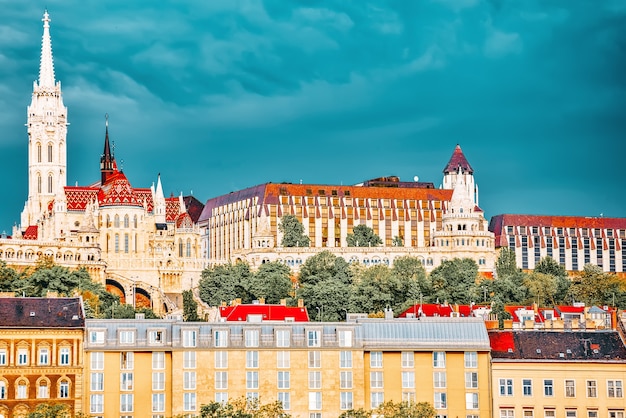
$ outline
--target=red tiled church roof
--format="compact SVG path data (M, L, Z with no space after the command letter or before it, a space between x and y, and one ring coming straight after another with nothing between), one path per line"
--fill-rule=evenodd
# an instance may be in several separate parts
M32 226L28 226L23 234L22 238L28 240L36 240L38 236L38 226L36 225L30 225Z

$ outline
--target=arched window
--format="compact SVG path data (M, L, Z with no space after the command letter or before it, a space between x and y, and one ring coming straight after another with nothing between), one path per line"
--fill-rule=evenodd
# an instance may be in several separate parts
M52 162L53 160L52 156L53 152L53 147L51 143L49 143L47 148L48 150L48 162Z
M17 381L15 398L18 399L26 399L28 394L28 384L26 380L22 379L21 379Z
M37 174L37 191L38 193L42 193L42 182L41 175L39 174Z
M114 249L115 253L118 253L119 251L119 234L115 234L114 239Z
M115 228L119 228L120 224L119 215L116 214L114 218L114 226Z
M124 217L124 228L129 228L129 217L130 216L126 215Z
M186 246L186 257L191 257L191 240L189 239L187 239Z
M49 387L48 382L44 379L43 379L38 382L38 385L37 398L48 398L49 396Z
M133 226L135 229L139 226L137 226L138 224L137 219L137 215L135 215L133 219Z
M7 385L5 380L0 380L0 399L7 399Z
M125 233L127 234L124 234L124 251L125 253L129 253L129 234Z
M53 178L52 174L49 174L48 177L48 193L52 193L53 183Z
M135 234L134 239L134 243L133 241L134 247L134 252L137 253L137 234Z
M40 143L37 143L37 162L42 162L42 147Z
M69 381L65 379L64 379L60 381L59 386L59 398L69 398Z
M178 245L179 249L178 253L179 257L182 257L183 255L183 244L182 239L179 239L179 241Z

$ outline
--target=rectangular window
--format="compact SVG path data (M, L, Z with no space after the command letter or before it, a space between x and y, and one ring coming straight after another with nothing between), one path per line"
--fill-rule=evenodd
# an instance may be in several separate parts
M343 410L349 410L353 409L353 393L351 392L340 392L340 409Z
M91 394L90 397L90 413L102 413L104 412L104 408L103 406L104 402L104 398L103 394Z
M221 372L215 372L215 389L224 390L228 389L228 372L224 371L219 371Z
M157 394L152 394L152 412L165 412L165 394L163 393L155 393Z
M523 417L526 418L534 418L534 411L531 409L525 409L523 412Z
M89 332L89 339L90 343L95 344L103 344L104 342L104 334L105 334L104 330L93 330Z
M309 392L309 410L321 410L322 408L322 393L320 392Z
M257 351L247 351L246 354L246 367L249 368L258 368L259 366L259 352Z
M196 373L192 371L187 371L183 372L183 389L186 390L195 390L196 388Z
M289 410L290 408L290 392L278 392L277 400L282 404L283 410Z
M308 362L309 368L320 368L321 366L321 355L320 351L309 351L308 354Z
M310 347L319 347L321 346L320 335L320 331L316 330L309 330L307 333L308 336L307 341L307 346Z
M70 348L68 347L61 347L59 353L59 363L60 365L64 365L66 366L70 364Z
M514 418L514 410L512 409L500 409L500 418Z
M224 405L224 404L228 403L228 393L226 392L215 392L215 402L220 403Z
M598 411L596 410L588 410L587 413L587 417L590 418L598 418Z
M26 349L20 349L22 348L18 349L17 358L17 364L20 365L27 365L28 363L28 350Z
M90 378L90 390L93 391L103 391L104 385L104 374L102 373L91 373Z
M501 396L513 396L513 380L511 379L499 379L499 392Z
M438 388L445 388L447 383L446 380L446 372L433 372L433 387Z
M477 368L477 360L478 362L477 356L477 352L465 352L464 354L464 358L465 368Z
M196 330L184 330L182 331L183 341L183 347L189 348L198 346L197 345L197 334Z
M120 355L120 366L121 370L132 370L134 367L134 353L132 352L121 352Z
M165 389L165 373L161 372L153 372L152 375L152 390L155 391L160 391Z
M554 409L545 409L544 412L544 418L555 418L556 414Z
M411 404L415 403L415 392L411 392L413 391L409 392L402 392L402 401Z
M622 398L623 396L623 388L622 381L620 380L608 380L607 382L608 396L610 398Z
M290 345L290 331L288 330L277 330L276 333L276 346L279 347L289 347Z
M152 352L152 369L159 370L161 370L165 368L165 353L163 352Z
M244 337L246 347L258 347L259 345L259 331L257 330L246 330L245 333L245 339Z
M533 393L532 388L532 380L530 379L524 379L522 380L523 394L525 396L532 396Z
M341 351L340 354L340 367L343 368L352 368L352 352L350 351Z
M466 393L466 409L478 409L478 393Z
M340 330L339 332L338 330L339 343L339 347L352 347L352 331L350 330Z
M624 418L624 411L622 410L619 410L615 411L609 411L609 418Z
M575 398L576 396L575 385L575 381L573 380L565 380L565 395L566 397Z
M277 374L277 385L278 389L290 389L290 372L288 371L279 371Z
M183 368L188 369L195 369L196 367L196 352L192 351L184 351L183 354Z
M49 363L49 349L47 348L41 348L39 351L39 360L38 364L41 365L48 365Z
M374 409L381 405L384 401L384 393L382 392L371 392L370 396L371 400L371 408Z
M478 388L478 376L477 378L478 373L476 372L466 372L465 375L465 387L468 388Z
M595 380L589 380L586 382L587 392L587 397L590 398L596 398L597 396L597 384Z
M446 409L447 407L447 396L445 392L435 392L434 395L434 405L435 409Z
M377 371L375 372L370 372L370 387L373 388L383 388L383 372L381 371Z
M382 368L382 361L383 363L382 356L382 352L371 352L370 355L370 367L373 368Z
M135 334L134 330L120 330L119 333L119 343L122 344L133 344L135 340Z
M120 397L120 412L133 412L134 408L133 407L133 394L121 394Z
M214 331L214 346L217 347L227 347L228 333L228 331L224 330L217 330L219 331Z
M444 352L433 352L433 367L436 368L445 368L446 366L446 353Z
M414 366L414 352L402 352L401 355L401 366L404 368L413 368Z
M577 416L577 411L575 410L566 410L566 418L576 418Z
M340 374L340 388L343 389L352 389L353 386L352 373L351 371L341 371Z
M544 382L544 396L550 397L554 395L554 391L553 380L551 379L545 379Z
M158 345L164 343L164 331L160 330L152 330L148 332L149 338L149 343Z
M90 368L93 370L103 370L104 368L104 353L102 352L91 352L90 355Z
M321 389L321 372L315 371L310 371L308 374L308 385L309 389Z
M3 366L7 364L7 353L6 349L0 349L0 366Z
M411 389L415 388L415 372L411 371L403 371L402 374L402 388L405 389Z
M246 389L258 389L259 387L258 372L254 371L247 371L246 374Z
M69 382L66 380L64 380L60 382L59 387L59 398L69 398Z
M221 369L222 368L228 368L228 352L226 351L216 351L215 354L215 368Z
M126 373L121 373L120 376L120 390L126 391L130 391L133 390L133 374L132 372L128 372Z
M195 411L196 409L196 393L184 393L183 396L183 410L186 411Z

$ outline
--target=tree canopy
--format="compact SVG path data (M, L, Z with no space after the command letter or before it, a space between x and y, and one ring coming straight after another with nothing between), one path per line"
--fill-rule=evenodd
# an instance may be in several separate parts
M282 247L309 247L310 243L310 240L308 236L304 234L304 228L302 224L295 215L288 214L283 216L278 226L279 230L283 235L281 242Z
M347 234L347 245L350 247L374 247L382 244L382 240L378 235L374 233L373 229L364 224L360 224L353 228L353 233Z
M234 264L217 265L206 269L202 272L199 284L199 293L200 297L203 301L211 306L218 306L223 302L230 302L237 298L241 299L243 304L252 302L252 296L248 290L252 275L248 263L239 262Z
M475 261L470 258L455 258L451 260L445 260L431 272L430 277L434 292L432 296L441 302L446 301L450 303L468 304L473 301L479 300L479 291L477 285L478 271L478 267Z
M249 288L250 293L257 299L264 298L266 303L275 304L280 303L281 299L285 299L289 297L293 290L293 284L291 280L291 272L288 266L276 261L262 264L257 271L252 277L250 281Z

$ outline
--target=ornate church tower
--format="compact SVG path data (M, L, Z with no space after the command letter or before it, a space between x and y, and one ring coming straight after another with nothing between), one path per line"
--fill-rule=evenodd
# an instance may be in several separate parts
M64 197L66 181L66 155L67 109L63 104L60 81L55 82L54 69L50 33L50 19L46 10L43 17L43 31L39 77L33 84L33 92L31 104L28 108L27 122L28 134L28 181L29 185L28 198L21 216L21 230L38 223L51 201L63 201Z
M452 156L443 171L443 188L455 190L457 189L457 183L462 183L462 187L467 194L471 198L473 205L478 205L477 189L474 181L473 170L463 153L460 146L457 144Z

